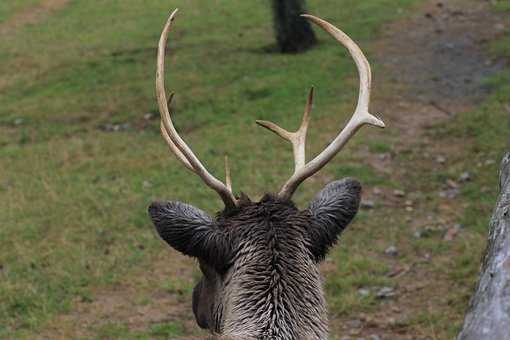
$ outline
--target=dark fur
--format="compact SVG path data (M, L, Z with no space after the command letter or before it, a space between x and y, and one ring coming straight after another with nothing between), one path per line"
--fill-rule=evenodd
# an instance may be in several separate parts
M260 202L254 203L245 198L236 210L220 213L214 220L201 210L180 202L153 203L148 210L161 237L174 248L184 254L197 258L204 276L196 286L193 295L193 310L200 327L225 336L264 339L323 339L327 337L327 316L320 275L317 266L357 212L361 191L361 185L351 178L329 184L322 190L305 210L299 211L291 201L282 201L271 195L266 195Z

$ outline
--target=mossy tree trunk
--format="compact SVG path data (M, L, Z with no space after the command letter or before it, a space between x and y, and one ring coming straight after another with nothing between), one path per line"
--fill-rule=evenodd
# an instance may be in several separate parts
M457 340L505 340L510 339L510 152L502 160L500 172L500 188L501 192L490 223L488 242L483 261L477 289L471 300L471 306L466 316L462 330Z
M316 38L309 22L299 15L305 13L305 0L272 0L274 26L278 49L281 53L295 53L304 51L316 44Z

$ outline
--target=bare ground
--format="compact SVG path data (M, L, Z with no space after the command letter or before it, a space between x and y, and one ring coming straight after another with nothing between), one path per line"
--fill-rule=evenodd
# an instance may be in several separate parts
M0 34L9 33L9 31L15 30L27 25L36 24L42 21L50 16L54 13L62 8L67 4L68 4L69 0L44 0L36 5L30 7L23 10L4 22L0 23Z
M446 122L455 115L472 108L488 93L482 81L502 68L504 62L493 59L485 53L486 44L502 32L503 18L491 12L486 1L457 0L441 1L433 0L418 8L412 18L387 25L376 43L376 61L384 66L376 78L373 108L381 113L390 129L378 133L380 137L391 141L395 151L387 154L373 154L364 149L359 150L359 156L380 172L391 177L406 188L407 198L412 199L412 209L404 210L405 204L390 191L383 189L376 193L373 188L365 187L365 198L375 197L395 214L403 215L409 226L409 235L418 227L431 223L427 205L422 196L412 194L424 188L407 180L407 174L419 167L433 171L441 166L434 157L439 154L447 158L459 152L463 146L453 144L446 140L434 140L427 132L429 127ZM92 302L76 301L70 314L57 317L40 337L47 338L90 337L89 328L117 322L127 325L133 331L150 328L152 324L178 319L183 321L187 333L196 329L191 311L190 292L179 292L179 288L170 290L159 285L165 278L174 275L192 281L194 262L168 249L151 268L140 268L140 275L149 281L141 286L136 282L94 291ZM390 269L388 276L397 281L399 296L379 303L373 313L354 313L348 317L331 315L331 331L340 339L397 339L440 339L433 324L417 327L410 326L410 321L424 310L440 314L450 306L444 298L452 287L448 277L431 270L427 265L432 261L440 264L447 260L409 248L404 241L397 245L400 251L405 252L413 260L404 265L398 258L387 258ZM434 222L451 223L463 212L461 202L453 200L444 200L433 207ZM421 155L412 161L400 158L398 154L410 151ZM21 23L31 22L30 15L16 19ZM46 1L54 4L65 4L65 0ZM327 264L322 269L326 276L330 271ZM460 322L457 316L451 322ZM140 297L145 297L145 302L140 302Z

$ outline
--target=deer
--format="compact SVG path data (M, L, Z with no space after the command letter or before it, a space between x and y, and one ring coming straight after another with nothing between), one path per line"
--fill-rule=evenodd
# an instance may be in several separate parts
M200 177L207 186L217 192L224 204L224 209L213 216L189 204L176 201L156 201L149 206L148 212L160 238L177 251L197 260L202 276L192 292L192 310L199 327L208 330L211 339L328 339L328 317L322 277L318 267L358 211L362 192L361 184L353 178L346 178L329 183L320 191L304 210L299 210L291 198L301 183L324 167L362 126L369 125L385 128L384 122L368 111L371 86L371 71L369 63L358 45L342 31L326 21L308 14L301 15L328 33L349 51L357 67L359 75L359 94L357 106L347 124L328 146L308 163L305 157L305 144L314 94L313 87L309 92L301 124L297 131L290 132L271 122L257 120L257 124L275 133L292 144L294 159L294 172L277 194L267 193L258 201L253 201L245 194L233 195L228 159L225 158L226 183L212 176L175 129L170 108L173 93L167 99L164 81L166 52L169 34L178 9L169 16L158 43L156 81L156 98L161 115L160 126L161 133L170 150L186 168Z

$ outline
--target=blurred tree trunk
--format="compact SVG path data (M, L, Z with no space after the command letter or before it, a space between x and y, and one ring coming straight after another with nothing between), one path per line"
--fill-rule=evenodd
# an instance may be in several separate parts
M477 340L481 339L494 340L505 340L510 339L510 152L504 158L501 164L500 175L500 188L501 192L490 223L488 242L481 268L479 281L477 289L471 300L470 309L466 315L463 328L457 339L462 340Z
M285 53L294 53L304 51L316 44L316 38L309 22L299 15L305 13L305 0L272 0L274 27L276 35L277 45L280 52Z

